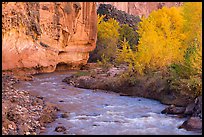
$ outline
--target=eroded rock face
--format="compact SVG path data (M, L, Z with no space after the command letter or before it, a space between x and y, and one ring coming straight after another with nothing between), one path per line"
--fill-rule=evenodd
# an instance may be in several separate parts
M33 73L46 72L52 72L57 68L61 69L65 67L70 68L84 64L87 62L89 56L89 52L95 48L97 32L97 27L96 2L2 2L2 66L2 70L14 70L16 69L33 70Z
M182 2L99 2L97 3L97 7L101 4L110 4L114 6L118 9L126 12L127 13L134 15L136 15L143 16L141 15L147 16L154 10L156 10L162 8L164 6L170 7L174 6L178 6L182 4Z

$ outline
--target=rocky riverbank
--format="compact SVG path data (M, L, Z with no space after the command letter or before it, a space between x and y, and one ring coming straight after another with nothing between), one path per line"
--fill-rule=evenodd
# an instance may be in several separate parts
M56 117L57 111L59 111L58 107L55 105L45 101L43 97L30 94L28 91L20 91L15 88L15 84L21 81L11 74L2 74L2 135L35 135L39 134L45 130L45 126L46 124L54 121ZM26 80L30 80L32 79L28 77Z
M168 79L166 79L159 73L148 76L138 77L135 81L135 79L130 80L126 79L125 75L124 75L128 68L127 66L123 65L116 67L112 67L108 69L104 69L97 66L98 65L89 64L85 69L78 73L69 77L67 77L62 81L79 88L94 89L99 89L112 91L120 93L121 96L125 95L126 96L135 96L142 97L159 100L163 104L171 105L170 107L165 109L162 113L171 114L178 114L182 117L186 117L190 118L179 128L184 128L188 130L197 130L202 131L202 97L194 98L190 95L182 92L173 91L169 90L168 83Z
M194 101L186 106L188 107L177 107L174 105L172 105L163 110L161 113L166 114L176 114L180 116L181 117L188 117L188 119L180 126L179 127L179 128L183 128L189 131L193 131L202 132L202 96L197 97Z

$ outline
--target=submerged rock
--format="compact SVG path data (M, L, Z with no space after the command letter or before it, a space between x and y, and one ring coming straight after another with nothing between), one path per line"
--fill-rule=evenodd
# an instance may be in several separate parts
M62 113L61 116L62 118L66 118L69 117L68 113L66 112L64 113Z
M66 128L63 126L59 126L55 128L55 131L58 132L62 132L66 131Z

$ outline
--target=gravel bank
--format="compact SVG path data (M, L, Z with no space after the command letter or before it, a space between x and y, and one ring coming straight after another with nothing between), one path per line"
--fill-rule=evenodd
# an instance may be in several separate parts
M58 107L57 106L45 101L43 97L31 95L28 91L20 91L16 89L14 85L19 82L20 82L20 80L15 78L13 75L9 74L2 74L2 135L35 135L39 134L45 130L45 127L46 123L49 123L54 121L56 117L57 111L59 111Z

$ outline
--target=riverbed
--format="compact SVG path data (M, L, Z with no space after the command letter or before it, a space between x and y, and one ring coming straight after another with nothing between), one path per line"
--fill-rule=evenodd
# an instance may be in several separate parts
M186 129L177 129L187 118L179 118L175 115L171 115L161 114L161 111L167 107L167 105L162 104L158 101L139 97L121 96L117 93L106 91L98 90L82 89L71 86L61 81L66 77L76 72L73 71L61 71L47 74L42 74L34 75L33 81L21 81L16 87L20 90L26 90L32 93L45 98L45 100L58 105L60 107L60 111L57 118L54 122L48 124L45 131L40 134L45 135L111 135L192 135L201 134L195 132L189 131L184 130ZM63 132L56 132L55 128L59 126L64 126L67 130ZM63 113L67 113L68 117L64 118L60 115Z

